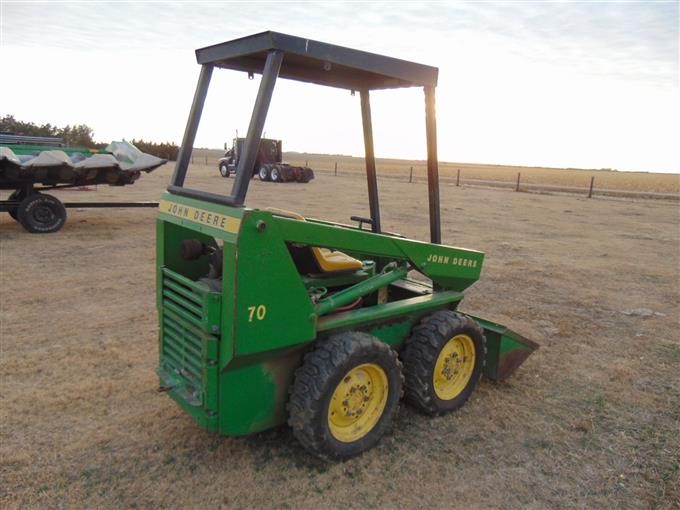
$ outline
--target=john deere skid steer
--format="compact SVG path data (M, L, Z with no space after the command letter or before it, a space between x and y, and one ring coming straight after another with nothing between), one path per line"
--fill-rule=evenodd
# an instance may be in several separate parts
M157 224L157 301L160 323L159 374L161 387L204 429L231 436L252 434L287 422L300 442L313 453L323 458L342 459L356 455L375 445L392 420L402 397L427 414L438 415L456 410L467 401L482 375L498 381L508 377L529 355L537 345L502 326L457 311L465 290L479 279L485 255L477 250L441 245L435 114L436 68L273 32L266 32L197 50L201 71L181 150L170 186L160 202ZM359 91L364 134L370 217L351 217L356 225L334 223L284 210L247 208L245 201L269 104L278 77ZM424 88L431 243L408 239L381 229L369 96L373 90L413 86ZM194 140L212 73L216 67L262 75L249 129L230 195L185 188L184 184ZM426 276L431 284L411 279L412 271Z

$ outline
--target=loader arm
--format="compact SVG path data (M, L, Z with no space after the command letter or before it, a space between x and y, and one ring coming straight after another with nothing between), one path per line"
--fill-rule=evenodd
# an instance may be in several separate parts
M285 241L350 252L354 256L365 256L373 258L384 258L408 262L413 268L432 280L445 289L463 291L479 279L485 253L479 251L407 239L386 234L380 234L345 225L317 221L313 219L302 221L262 211L253 211L253 215L258 217L258 221L271 222L276 225Z

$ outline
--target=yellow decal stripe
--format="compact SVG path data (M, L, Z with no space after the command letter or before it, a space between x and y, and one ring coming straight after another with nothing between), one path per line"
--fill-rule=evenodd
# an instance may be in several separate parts
M208 211L190 206L179 204L165 200L161 200L159 204L159 211L173 216L235 234L238 233L240 225L240 219L225 215Z

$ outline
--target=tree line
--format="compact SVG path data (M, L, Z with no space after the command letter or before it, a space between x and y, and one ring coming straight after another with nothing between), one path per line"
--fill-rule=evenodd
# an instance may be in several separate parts
M162 143L148 142L141 139L138 140L134 139L130 142L143 152L172 161L176 161L180 147L174 143L168 142Z
M54 126L49 123L40 125L15 119L13 115L5 115L0 118L0 132L29 136L57 137L62 139L68 147L83 147L101 149L105 148L109 143L95 142L94 137L94 130L85 124L73 125L68 125L64 127ZM175 143L167 142L163 143L147 142L142 139L136 140L134 139L130 142L143 152L170 160L176 160L179 148Z

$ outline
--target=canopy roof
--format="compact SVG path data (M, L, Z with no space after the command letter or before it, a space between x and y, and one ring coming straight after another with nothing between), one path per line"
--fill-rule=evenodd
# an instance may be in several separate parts
M396 88L418 86L437 86L438 68L330 44L275 32L268 31L196 50L197 63L253 73L262 73L268 52L272 50L280 50L285 54L279 74L283 78L354 90Z

